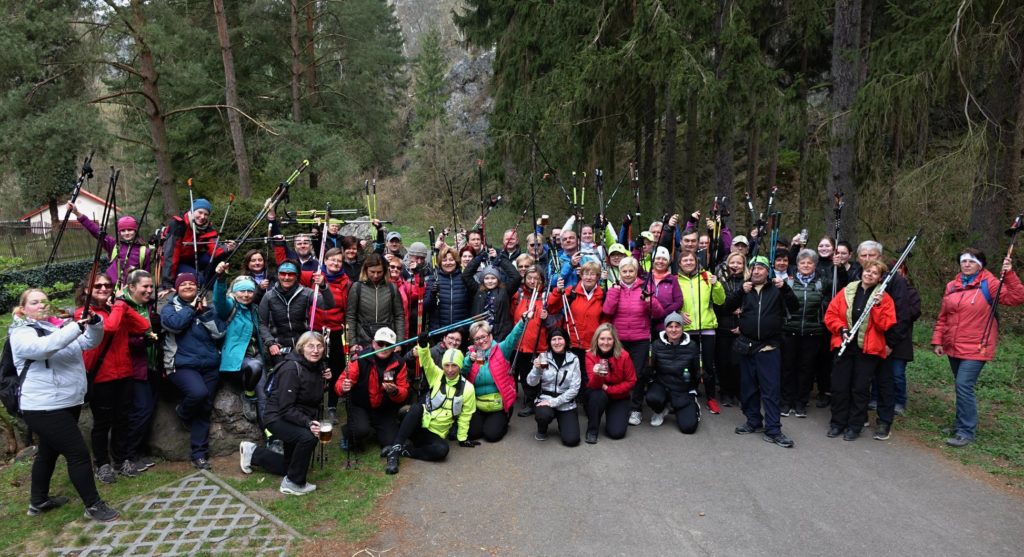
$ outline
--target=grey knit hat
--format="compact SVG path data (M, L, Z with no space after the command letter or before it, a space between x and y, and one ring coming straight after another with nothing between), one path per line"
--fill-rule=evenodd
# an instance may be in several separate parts
M682 316L677 312L673 312L665 317L664 322L664 327L671 323L677 323L681 326L685 325L684 324Z

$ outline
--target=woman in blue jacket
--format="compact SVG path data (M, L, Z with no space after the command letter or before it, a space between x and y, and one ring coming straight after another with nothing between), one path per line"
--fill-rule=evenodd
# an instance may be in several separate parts
M216 280L213 290L213 301L218 319L226 321L226 331L222 348L219 370L223 373L233 374L241 372L242 398L242 409L244 417L254 423L257 418L256 406L257 398L256 387L263 373L264 363L262 357L263 346L259 332L259 322L256 298L257 286L253 278L246 275L237 276L231 283L230 288L225 286L224 275L228 268L227 262L220 262L216 269Z
M221 358L217 343L224 335L224 326L212 309L203 307L202 300L197 299L198 285L195 275L191 273L181 273L176 278L174 286L177 293L160 312L161 321L166 335L164 341L164 364L167 377L184 395L182 402L174 409L184 428L190 432L191 460L196 469L210 469L208 450L210 417L218 383Z
M429 316L430 330L434 330L463 320L469 317L470 300L467 282L474 279L464 277L459 267L459 258L455 250L449 247L443 247L438 254L439 272L427 275L427 289L424 300L424 308Z

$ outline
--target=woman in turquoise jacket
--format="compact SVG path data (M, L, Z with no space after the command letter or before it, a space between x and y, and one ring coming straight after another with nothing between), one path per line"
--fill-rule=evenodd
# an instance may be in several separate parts
M251 277L244 275L235 278L230 285L230 297L223 277L229 265L225 262L220 262L216 269L216 280L213 291L214 307L219 318L227 322L227 327L221 352L220 372L231 374L241 372L241 381L243 392L241 396L243 414L247 420L255 422L257 418L256 405L257 396L256 389L264 367L262 356L263 348L259 332L259 321L255 302L256 288L255 282Z

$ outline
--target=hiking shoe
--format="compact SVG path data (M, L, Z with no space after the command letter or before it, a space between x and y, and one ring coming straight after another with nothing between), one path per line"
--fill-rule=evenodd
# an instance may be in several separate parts
M800 418L807 418L807 405L802 403L797 405L793 413L794 416Z
M239 448L240 456L240 467L243 473L248 474L252 473L252 469L251 464L253 455L256 448L256 444L248 441L242 441Z
M886 440L890 439L891 435L891 424L883 423L879 423L877 428L873 436L873 439L878 440Z
M547 433L538 431L539 432L536 432L534 436L535 440L540 441L546 441L547 437Z
M139 472L143 472L155 466L155 462L150 457L142 456L132 461L135 467Z
M69 498L64 496L54 496L52 497L48 497L47 500L40 504L36 505L30 504L27 513L28 516L36 516L65 505L69 502Z
M630 416L628 421L629 425L634 426L640 425L642 422L642 415L641 411L637 410L631 411Z
M847 429L843 435L843 441L854 441L860 436L860 432L851 429Z
M301 486L293 482L286 476L282 480L279 489L280 493L299 496L310 493L316 490L316 485L308 482Z
M906 410L906 409L905 405L901 404L896 404L894 407L894 413L899 416L903 416L905 414Z
M139 472L132 461L126 459L117 471L119 475L131 478L137 477L139 474Z
M782 405L780 408L780 417L788 417L793 415L793 410L791 409L793 408L788 405Z
M595 432L587 431L585 438L585 442L588 444L596 444L598 441L598 434L595 430Z
M664 423L665 417L669 411L667 407L663 411L655 413L651 416L650 425L654 427L659 427Z
M96 476L98 480L105 484L112 484L117 482L117 474L110 464L103 464L96 472Z
M956 434L955 436L950 438L946 440L946 444L955 447L963 447L972 443L974 440L965 436L961 434Z
M782 432L772 435L765 433L762 438L764 441L772 443L784 448L793 448L795 443L784 434Z
M869 402L868 406L868 410L871 411L876 411L877 409L878 404L877 400L873 400Z
M403 448L403 446L399 444L394 444L389 450L387 456L387 461L385 469L385 474L392 475L399 473L399 464L400 458Z
M831 426L826 436L830 438L835 438L843 435L845 428L838 426Z
M338 425L339 423L337 412L336 408L328 408L327 419L332 425Z
M526 417L531 416L535 414L535 409L532 407L524 407L524 408L516 414L520 417Z
M817 408L826 408L830 406L831 398L830 394L823 394L818 396L815 406Z
M120 516L119 512L108 506L104 501L100 500L92 506L85 509L84 516L87 518L101 522L108 522L116 519Z
M212 468L209 462L206 458L202 457L194 458L191 462L193 467L199 470L211 470Z
M709 410L712 414L720 414L720 409L719 404L716 399L712 398L708 398L706 402L707 406Z
M240 393L242 413L244 418L248 421L255 423L257 420L257 398L249 396L244 393Z
M754 426L748 423L745 423L735 428L734 433L742 435L755 433L763 430L763 427L759 426Z

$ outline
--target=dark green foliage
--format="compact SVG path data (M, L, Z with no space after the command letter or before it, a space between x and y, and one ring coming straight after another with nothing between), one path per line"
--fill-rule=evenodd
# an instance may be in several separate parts
M52 264L48 269L44 267L37 267L28 269L0 271L0 284L5 285L0 291L0 313L7 313L16 306L21 291L28 287L39 288L52 288L59 283L64 285L71 284L77 286L92 268L92 260L83 260L70 262ZM52 293L62 297L70 293L70 288L61 288L67 291L55 291ZM99 273L106 269L107 261L104 257L99 264ZM24 285L20 287L10 288L15 285Z

